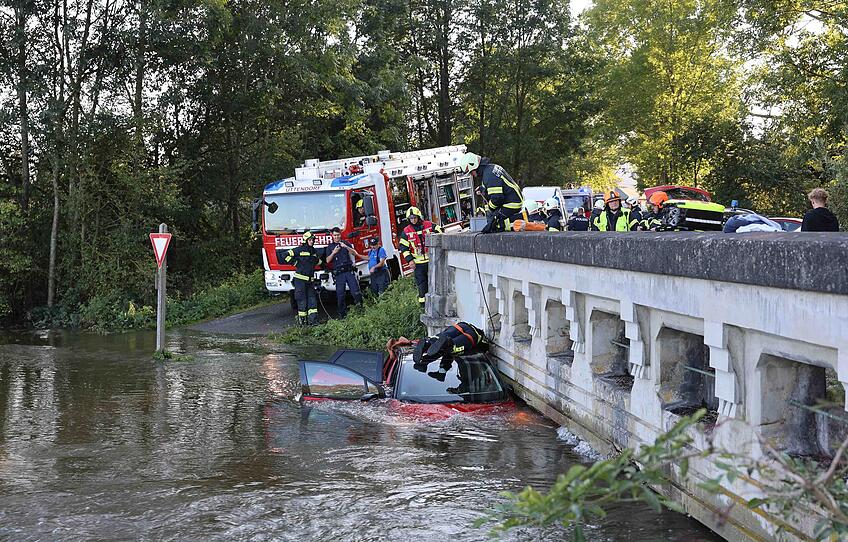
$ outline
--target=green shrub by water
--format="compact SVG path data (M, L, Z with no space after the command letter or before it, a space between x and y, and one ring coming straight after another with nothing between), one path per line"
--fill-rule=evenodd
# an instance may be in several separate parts
M45 307L31 311L31 322L35 328L77 328L104 331L114 331L156 328L156 306L139 304L114 291L106 295L96 296L86 303L75 307L64 305L49 309ZM259 269L249 274L237 275L216 286L197 291L191 296L181 297L178 292L170 293L167 302L167 326L172 327L182 326L208 319L223 316L238 310L257 305L270 299L264 287L264 271Z
M345 319L332 319L323 324L309 327L293 327L280 334L273 337L276 341L289 344L320 344L351 348L358 348L374 350L384 350L388 339L404 336L410 339L423 337L426 331L420 320L421 310L417 300L418 296L415 285L410 277L393 282L387 291L379 298L367 297L364 305L352 308Z

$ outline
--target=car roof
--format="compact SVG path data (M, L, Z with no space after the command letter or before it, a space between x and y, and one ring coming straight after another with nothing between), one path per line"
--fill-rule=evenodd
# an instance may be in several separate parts
M382 381L384 358L383 352L375 351L352 349L343 349L335 352L327 361L329 363L339 365L355 371L373 382L378 383Z

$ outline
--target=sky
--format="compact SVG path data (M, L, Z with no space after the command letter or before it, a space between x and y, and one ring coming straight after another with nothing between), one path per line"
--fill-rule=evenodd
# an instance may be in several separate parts
M587 9L593 4L592 0L571 0L570 4L570 8L571 14L575 17Z

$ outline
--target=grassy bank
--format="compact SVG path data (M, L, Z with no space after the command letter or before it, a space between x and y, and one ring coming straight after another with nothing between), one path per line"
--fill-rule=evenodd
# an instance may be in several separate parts
M156 328L156 306L139 304L114 293L96 297L84 304L76 306L57 306L51 309L45 307L32 310L30 323L37 328L73 328L102 331L115 331ZM264 287L263 271L259 269L249 274L233 276L217 286L201 290L184 298L177 292L167 298L167 323L169 327L178 327L225 315L266 302L270 299Z
M423 337L426 331L419 319L421 312L417 299L417 290L411 278L405 278L392 283L389 289L379 298L367 298L363 306L358 306L350 310L347 317L342 320L334 319L320 325L309 327L293 327L282 333L271 337L275 341L288 344L324 344L350 348L359 348L375 350L383 350L388 340L402 336L412 339Z

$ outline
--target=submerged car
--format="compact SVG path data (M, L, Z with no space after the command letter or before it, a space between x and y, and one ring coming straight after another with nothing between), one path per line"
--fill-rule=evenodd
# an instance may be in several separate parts
M428 363L415 363L412 348L401 348L386 361L382 352L359 350L338 350L328 361L302 361L300 365L301 401L346 400L366 401L381 398L389 399L389 407L401 413L431 417L445 417L458 413L490 413L515 407L510 392L501 379L495 366L484 352L455 357L445 356Z

